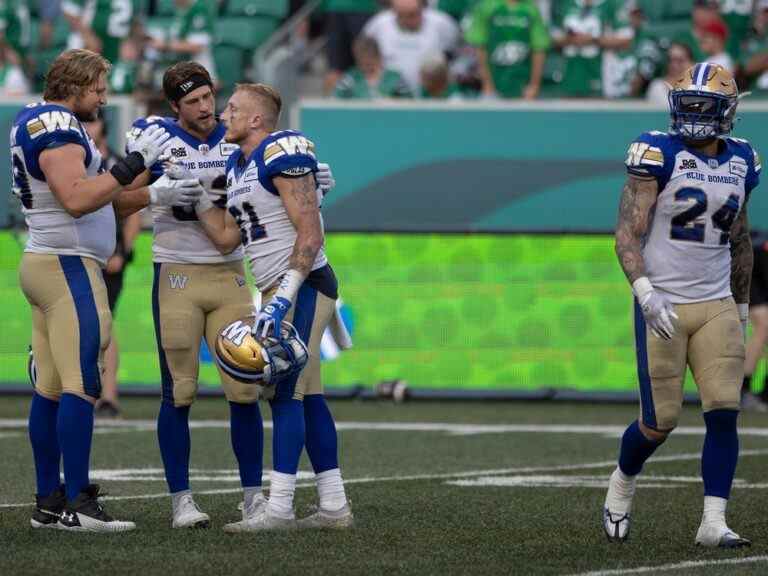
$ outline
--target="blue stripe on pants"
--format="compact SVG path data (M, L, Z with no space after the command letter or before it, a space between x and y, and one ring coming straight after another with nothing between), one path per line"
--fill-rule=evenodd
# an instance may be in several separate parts
M642 409L642 416L643 424L651 428L655 429L657 425L652 393L651 380L649 373L647 345L647 335L646 324L639 304L635 298L634 304L635 314L634 322L635 328L636 352L636 356L638 376Z
M161 373L162 401L174 404L173 389L173 380L168 365L166 356L162 345L161 326L160 318L159 295L160 278L162 263L154 263L154 272L152 294L152 307L155 333Z
M305 282L300 288L297 296L293 320L293 324L303 342L309 347L312 326L315 316L317 297L317 290L311 287ZM296 384L300 375L300 372L284 382L278 384L275 394L275 399L282 398L292 398L295 392Z
M79 343L80 367L85 394L93 398L99 398L101 389L100 375L98 361L101 346L100 337L100 324L92 288L88 274L81 257L77 256L59 256L60 265L63 271L75 306L79 327Z

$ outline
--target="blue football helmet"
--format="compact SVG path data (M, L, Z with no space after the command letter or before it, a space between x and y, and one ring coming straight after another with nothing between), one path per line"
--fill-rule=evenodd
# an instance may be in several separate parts
M699 63L688 69L674 84L668 95L671 118L671 131L680 135L687 140L704 141L729 134L732 128L739 97L738 89L732 74L720 65L709 63Z
M225 373L239 382L271 386L279 383L299 373L307 363L309 355L307 346L302 340L293 325L285 321L281 323L281 338L270 336L263 338L252 333L256 316L249 316L231 323L222 330L217 337L215 348L216 361Z

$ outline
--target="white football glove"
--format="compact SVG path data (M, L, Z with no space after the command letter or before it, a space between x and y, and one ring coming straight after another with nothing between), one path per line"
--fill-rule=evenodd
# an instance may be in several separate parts
M174 180L164 174L154 183L149 186L150 200L150 205L171 206L191 206L198 202L201 197L205 192L199 181L195 179Z
M171 135L163 128L156 124L152 124L143 131L138 137L129 139L126 146L127 153L137 152L143 157L145 166L149 167L154 164L170 145L170 141Z
M318 163L317 167L318 169L315 175L318 184L321 189L323 196L330 192L334 188L336 184L334 177L329 164L325 163Z
M637 298L647 325L651 331L656 337L670 340L676 331L672 319L678 319L673 306L665 296L654 289L647 277L640 277L633 284L633 290Z
M168 175L172 179L180 180L183 179L194 179L195 177L185 164L173 158L170 154L170 149L167 149L158 159L162 164L164 173Z

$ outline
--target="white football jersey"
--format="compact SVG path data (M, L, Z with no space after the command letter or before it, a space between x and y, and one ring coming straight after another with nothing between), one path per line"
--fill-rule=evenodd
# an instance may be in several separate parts
M242 242L249 260L255 283L259 290L264 291L272 287L289 268L289 261L297 235L296 231L286 211L278 191L272 181L275 176L299 177L316 172L317 164L313 143L299 132L289 130L272 133L246 158L239 149L230 158L227 164L227 209L240 226ZM327 265L327 259L322 246L311 270L317 270ZM318 205L322 199L322 191L317 186Z
M628 173L657 178L659 192L653 218L642 249L647 275L653 286L666 294L672 303L688 303L706 301L730 296L730 227L758 182L761 168L759 157L746 140L725 137L721 143L721 152L715 157L704 156L686 145L683 139L677 135L659 132L643 133L630 147L626 161Z
M150 124L159 124L171 134L169 151L174 163L182 166L202 183L215 205L224 208L226 200L226 195L224 175L227 159L239 146L226 143L223 138L226 128L220 123L205 141L201 141L181 128L175 119L152 116L137 120L129 134L129 138L137 138ZM180 207L153 206L153 261L158 262L202 264L235 261L243 258L243 250L239 247L228 255L221 254L206 234L193 208ZM163 173L162 164L158 162L150 168L154 179Z
M62 106L42 102L28 105L17 116L10 132L10 151L12 167L12 191L20 199L29 233L25 251L34 253L84 256L92 258L104 265L114 251L116 242L116 224L114 210L110 203L95 211L77 218L68 214L49 188L39 164L39 155L47 149L68 144L81 145L85 152L84 161L87 177L98 176L102 162L100 153L82 125L70 110Z

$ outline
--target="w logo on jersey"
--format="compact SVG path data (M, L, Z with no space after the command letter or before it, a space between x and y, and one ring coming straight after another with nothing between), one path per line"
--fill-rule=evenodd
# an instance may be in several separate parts
M171 289L181 290L185 289L188 279L189 278L185 275L177 273L169 273L168 277Z
M71 130L79 133L78 122L72 114L67 112L55 110L56 111L45 112L34 118L28 121L26 126L30 138L34 139L46 133L52 133L61 130Z

